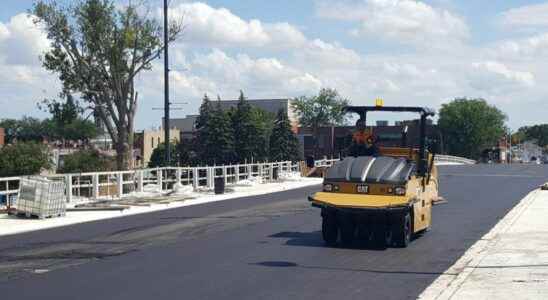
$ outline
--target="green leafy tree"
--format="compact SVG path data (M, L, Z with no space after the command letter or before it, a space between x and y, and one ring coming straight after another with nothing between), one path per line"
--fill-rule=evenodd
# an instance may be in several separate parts
M519 133L522 141L535 141L538 146L543 147L548 146L548 124L538 124L540 125L528 126L523 127L518 130L518 135Z
M26 117L26 116L19 120L11 119L5 119L0 122L0 127L5 128L7 141L9 143L16 141L41 141L47 138L52 135L53 127L50 122L46 120L44 121L31 117Z
M174 163L178 166L194 166L196 163L196 156L193 150L193 146L188 143L182 142L172 143L170 149L171 153L172 163ZM152 168L165 166L165 152L166 150L165 143L161 143L160 145L153 150L150 160L148 164L148 167Z
M181 166L196 166L198 162L198 159L197 154L195 150L195 144L190 141L180 141L176 146L177 155L178 161L178 165Z
M152 68L152 61L158 58L165 45L163 38L163 29L151 14L142 13L141 8L133 4L123 7L117 5L111 0L82 0L64 7L53 1L37 1L32 11L37 18L37 22L44 28L51 43L50 49L43 58L44 69L58 74L63 86L63 91L81 94L81 98L90 105L112 139L117 155L117 169L125 169L132 165L134 121L137 108L137 93L134 80L139 73ZM169 41L175 40L182 28L180 23L171 23L169 30Z
M150 160L148 164L148 167L152 168L159 167L163 167L167 166L165 160L166 146L165 142L160 144L152 152ZM172 143L171 142L170 149L170 155L172 162L176 162L179 160L178 153L176 148L176 144Z
M6 177L28 175L35 175L46 169L50 169L52 165L46 146L36 142L19 142L14 144L5 146L0 149L0 177Z
M464 157L477 159L481 156L481 152L486 148L496 145L500 138L504 136L506 131L505 123L506 117L504 113L494 106L489 105L484 99L469 99L463 98L457 99L447 104L443 104L439 114L439 119L438 124L443 136L443 140L445 144L445 148L450 154Z
M63 129L57 128L57 132L65 139L72 140L87 140L93 138L97 136L97 128L93 122L79 118L64 126Z
M237 161L241 162L255 160L260 160L265 158L265 149L266 145L265 130L263 125L264 121L260 119L260 115L251 106L247 101L242 91L241 90L237 106L235 110L231 112L232 125L235 138L236 136L234 147Z
M297 161L300 157L299 142L295 134L292 130L290 122L287 116L287 112L281 108L277 115L274 127L270 139L269 156L271 161Z
M51 120L47 120L50 130L51 137L64 140L85 140L93 138L97 136L97 126L92 122L84 119L80 116L84 111L70 93L61 93L61 97L66 97L66 101L62 102L55 100L45 99L42 103L47 111L52 115ZM43 108L40 104L39 108Z
M58 167L58 173L78 173L93 172L112 171L115 166L113 159L110 157L103 155L99 152L95 150L82 150L65 156L63 160L62 166Z
M320 89L319 95L309 97L304 96L294 99L293 104L292 104L298 116L299 120L301 126L312 128L314 140L314 154L318 153L318 144L317 140L318 132L320 127L328 126L343 125L346 119L343 108L349 104L349 100L340 96L336 89Z

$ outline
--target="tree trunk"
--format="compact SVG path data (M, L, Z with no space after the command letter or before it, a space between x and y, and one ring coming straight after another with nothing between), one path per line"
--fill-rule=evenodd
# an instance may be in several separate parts
M128 169L127 160L128 154L127 133L127 128L123 128L126 126L121 125L117 127L118 137L116 147L116 152L117 156L116 160L117 166L117 170L126 170Z

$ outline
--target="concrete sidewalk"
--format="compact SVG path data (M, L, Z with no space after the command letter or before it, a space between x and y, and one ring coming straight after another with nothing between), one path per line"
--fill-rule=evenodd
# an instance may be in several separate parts
M463 256L420 295L418 299L548 299L548 192L539 189L532 192L515 207L487 234L470 248Z

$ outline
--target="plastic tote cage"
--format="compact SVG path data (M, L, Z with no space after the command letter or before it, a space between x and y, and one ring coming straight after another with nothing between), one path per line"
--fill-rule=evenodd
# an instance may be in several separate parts
M19 194L17 201L17 215L24 215L28 217L34 216L41 219L60 216L64 216L66 211L65 183L62 181L51 181L44 178L31 177L29 178L20 178Z

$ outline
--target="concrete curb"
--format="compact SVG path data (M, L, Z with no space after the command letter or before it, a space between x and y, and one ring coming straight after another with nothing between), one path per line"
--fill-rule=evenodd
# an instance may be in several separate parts
M465 252L465 254L452 266L441 275L426 289L419 295L418 299L431 299L442 300L451 299L467 279L486 256L490 249L494 247L499 241L499 235L508 231L525 210L530 206L541 191L537 189L530 193L524 198L503 218L486 234Z

